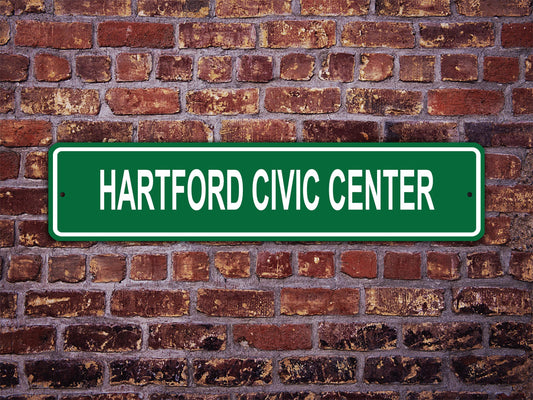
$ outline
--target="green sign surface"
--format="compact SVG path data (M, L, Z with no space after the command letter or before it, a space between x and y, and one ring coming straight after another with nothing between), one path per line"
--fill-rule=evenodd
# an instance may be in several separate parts
M49 203L49 232L57 240L477 240L482 236L484 224L484 155L482 147L472 144L155 144L65 144L52 145L49 155L50 168Z

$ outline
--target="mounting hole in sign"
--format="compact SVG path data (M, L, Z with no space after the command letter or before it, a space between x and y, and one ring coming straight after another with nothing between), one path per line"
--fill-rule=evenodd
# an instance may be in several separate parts
M468 192L467 195L468 197L472 197L473 196L472 192Z
M66 193L65 195L65 192L60 192L60 197L65 197Z

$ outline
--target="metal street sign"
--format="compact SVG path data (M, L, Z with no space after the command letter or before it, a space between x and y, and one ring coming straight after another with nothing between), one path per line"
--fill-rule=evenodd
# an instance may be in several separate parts
M484 225L484 154L482 148L474 144L167 144L64 144L55 144L50 150L49 233L58 240L477 240L482 236Z

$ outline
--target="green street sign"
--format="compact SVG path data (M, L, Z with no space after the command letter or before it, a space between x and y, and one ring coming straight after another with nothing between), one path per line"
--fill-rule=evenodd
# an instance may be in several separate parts
M49 153L49 232L57 240L452 240L477 240L484 234L484 152L480 146L473 144L176 144L64 144L53 145Z

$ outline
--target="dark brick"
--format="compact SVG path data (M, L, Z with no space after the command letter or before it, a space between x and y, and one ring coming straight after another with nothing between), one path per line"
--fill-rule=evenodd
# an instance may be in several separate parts
M212 316L233 317L270 317L274 316L274 293L269 291L251 290L212 289L199 289L197 294L198 298L197 303L197 310L202 313Z
M89 271L93 278L93 282L103 283L112 282L120 282L126 278L126 260L125 256L112 254L106 254L104 255L99 255L91 257L89 264Z
M500 348L509 348L522 349L528 351L533 351L533 324L529 323L511 322L500 322L491 325L489 342L491 347Z
M105 307L105 293L94 291L81 291L30 291L26 293L25 310L25 315L35 317L64 317L97 316L103 316Z
M359 306L359 290L346 288L342 289L309 288L282 288L281 293L281 315L354 315L358 314Z
M0 88L0 113L8 113L15 110L15 94L14 90Z
M162 2L155 0L138 0L138 14L141 16L156 16L177 17L181 18L185 17L194 18L199 18L208 16L209 12L209 0L187 0L183 1L179 0L178 1L174 0Z
M221 386L225 387L267 385L272 382L272 363L270 360L250 359L213 359L209 360L196 360L193 362L194 370L194 380L197 385L204 386Z
M386 140L392 142L454 142L458 140L457 124L449 122L431 122L426 121L422 122L386 122L385 129Z
M211 128L203 122L194 120L174 121L157 121L148 120L139 122L138 135L139 142L206 142L212 140L213 133Z
M498 288L488 287L484 288L474 287L458 288L453 289L453 299L452 308L455 313L468 314L495 315L524 315L531 314L532 310L530 295L530 291L512 288Z
M0 180L15 179L18 177L20 161L20 154L10 151L0 151Z
M101 82L108 82L111 78L111 58L108 56L89 56L80 56L76 57L76 74L80 77L82 81L90 83Z
M347 384L356 382L357 359L353 357L290 357L281 360L279 374L282 383L287 384Z
M18 373L16 364L7 363L3 362L0 362L0 388L14 387L14 386L18 385L19 381Z
M15 226L14 225L14 220L0 220L0 247L12 247L14 244L15 235L14 230Z
M260 46L266 48L302 48L313 49L328 48L335 45L336 35L336 25L335 21L327 20L275 20L261 23L261 39Z
M500 154L485 154L485 175L487 179L515 179L520 176L521 168L521 159L514 155Z
M465 133L468 141L479 143L483 146L499 146L522 147L530 148L533 147L533 123L491 123L485 122L477 123L473 122L465 124Z
M420 113L422 109L422 92L390 89L377 89L356 88L352 89L347 89L346 98L346 105L348 113L383 115L415 115Z
M131 0L116 0L103 2L100 0L86 0L82 1L72 0L55 0L54 5L54 10L56 15L90 15L113 16L127 16L131 15Z
M504 97L503 92L495 90L461 89L436 89L428 91L428 113L431 115L448 115L452 116L457 115L494 115L502 111L504 104Z
M352 82L354 79L355 58L353 54L345 53L330 53L323 63L318 77L323 80L346 82Z
M320 399L323 400L399 400L399 392L383 391L374 391L372 392L328 392L322 393Z
M111 298L111 313L116 316L127 317L137 316L144 317L154 317L158 316L167 317L189 315L189 292L182 290L115 290Z
M21 55L9 54L0 54L0 81L17 82L24 81L28 78L29 58L25 56Z
M238 394L236 398L238 400L318 400L323 398L319 397L313 393L307 392L287 392L269 393L261 392L263 393L258 393Z
M237 77L237 81L250 82L270 82L273 78L273 60L271 56L251 55L244 55L239 58L239 67Z
M85 361L75 360L40 360L36 361L29 361L25 363L25 370L30 387L35 388L90 388L100 386L103 380L103 367L100 363L89 360Z
M106 21L98 24L97 36L98 44L104 47L121 47L123 46L136 48L140 47L163 48L169 48L174 46L174 26L171 24L119 21Z
M65 400L141 400L141 398L138 394L132 393L111 393L109 394L100 394L72 396L66 397L64 396L60 399ZM54 398L49 400L55 400L55 396ZM27 400L33 400L32 398ZM47 399L42 399L45 400Z
M459 48L482 47L494 46L494 25L489 22L468 22L464 23L443 23L439 24L431 23L420 23L420 46L428 48Z
M15 318L16 314L17 306L17 299L18 295L16 293L12 293L0 292L0 318Z
M261 278L285 278L292 275L291 258L291 252L283 252L271 253L265 251L257 254L256 271L257 276Z
M65 242L56 241L51 238L48 233L48 224L46 220L24 220L19 222L19 243L24 246L29 247L36 246L40 247L61 248L74 247L87 248L93 245L93 243L84 241L82 242L71 241Z
M457 13L472 17L483 17L506 16L526 16L530 14L529 9L530 4L528 0L507 0L503 1L499 0L486 0L478 2L474 2L467 0L456 0Z
M243 119L236 120L223 120L220 132L222 142L292 142L296 141L296 128L294 122L281 120L263 119L249 120Z
M4 215L13 215L30 214L35 215L46 214L48 209L47 204L47 189L19 188L4 188L0 190L0 213Z
M460 261L459 254L455 253L427 252L427 276L432 279L447 280L455 280L460 278L460 271L459 273Z
M452 358L451 363L452 369L455 374L462 382L470 384L480 384L484 385L491 384L514 384L526 382L529 378L529 368L531 368L531 362L527 357L513 356L476 356L470 355L468 356Z
M435 56L424 56L417 55L413 56L400 56L400 80L408 82L432 82L435 77Z
M501 83L511 83L517 81L519 77L519 59L515 57L485 57L483 67L484 68L483 79L486 81Z
M507 186L492 186L486 186L485 193L485 205L486 211L515 212L533 212L533 186L527 185L516 185L511 187Z
M502 267L499 253L495 252L478 252L476 253L471 253L467 255L467 260L468 278L494 278L503 275Z
M55 341L56 329L50 326L26 326L28 327L16 328L11 328L5 327L0 330L0 354L26 354L55 351Z
M366 314L388 315L409 316L439 316L445 307L444 302L444 291L439 289L400 288L365 288L366 298Z
M456 322L452 323L435 323L407 324L403 325L403 333L404 343L410 350L437 351L447 351L477 349L482 347L482 330L480 325L467 322Z
M230 400L230 394L223 394L219 395L213 394L190 394L182 393L184 394L174 393L152 393L149 398L151 400Z
M375 251L346 251L341 254L341 271L355 278L377 278L377 257Z
M192 57L188 56L160 55L156 78L165 81L190 81L192 78L193 61Z
M478 78L478 65L477 56L473 54L443 54L441 57L441 79L444 81L456 81L465 82L476 81Z
M48 179L48 152L34 151L27 154L24 169L24 177L31 179Z
M443 16L450 15L450 0L438 0L427 2L416 0L376 0L376 11L379 15L383 15L403 17Z
M407 400L489 400L489 395L484 393L470 392L457 392L443 391L435 392L424 391L416 393L410 391L407 396Z
M369 0L301 0L300 2L302 15L340 16L366 15L369 11Z
M167 276L167 256L164 254L142 254L140 255L136 255L132 258L130 275L132 280L164 280Z
M71 351L96 352L120 352L140 350L141 348L142 333L140 327L132 325L114 325L110 326L102 325L75 325L66 327L64 335L64 351Z
M246 347L256 348L262 350L291 350L312 349L312 330L311 325L301 325L289 324L277 326L275 325L253 325L247 324L245 325L234 325L233 329L234 341L241 344Z
M411 23L395 22L385 22L357 21L355 22L349 22L344 25L342 32L341 42L343 46L354 47L379 47L394 48L398 49L403 48L413 48L415 45L415 35Z
M79 255L67 255L63 256L50 256L48 262L48 279L50 283L56 282L77 283L85 280L85 275L86 261L85 256Z
M511 256L510 265L510 274L516 279L529 282L533 281L533 252L512 252Z
M148 347L151 349L164 349L193 351L200 350L214 351L226 349L226 328L224 325L192 324L176 323L174 324L164 324L150 325Z
M395 329L383 324L367 324L345 323L326 323L324 322L319 325L318 331L319 339L319 345L321 349L332 350L365 351L392 349L396 347L397 341L397 334Z
M512 93L513 105L513 113L516 115L533 114L533 88L515 88Z
M248 49L255 48L256 34L255 26L253 24L241 23L199 23L190 22L179 24L179 48L197 48L220 47L224 49L235 49L239 48Z
M46 146L50 144L52 140L51 127L51 123L47 121L35 120L0 120L0 144L7 147Z
M260 17L270 15L285 15L291 13L291 0L280 0L268 1L266 2L262 0L243 0L221 1L220 0L216 2L216 7L215 12L217 17L222 18L239 18Z
M408 253L386 252L384 259L384 279L421 279L421 257L420 253Z
M529 22L527 23L510 23L502 25L501 39L503 47L522 47L529 48L533 47L533 23Z
M441 368L441 360L437 358L415 358L395 356L396 357L376 357L367 359L364 368L364 379L366 383L390 384L394 383L411 384L434 384L442 381Z
M57 140L63 142L131 142L133 135L133 127L131 123L127 122L95 121L64 121L57 128Z
M8 267L6 279L9 282L14 282L37 281L40 279L43 260L40 255L12 255Z
M303 140L307 142L379 142L379 123L372 121L335 120L334 120L305 120L303 128Z
M508 242L510 238L510 234L511 220L508 216L503 215L496 217L486 217L485 222L485 234L480 241L482 244L493 245L499 245L504 244Z
M126 360L119 360L111 362L109 366L110 370L110 383L113 385L125 384L136 385L163 384L169 386L187 386L187 363L185 359L128 359Z

